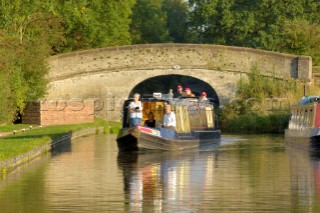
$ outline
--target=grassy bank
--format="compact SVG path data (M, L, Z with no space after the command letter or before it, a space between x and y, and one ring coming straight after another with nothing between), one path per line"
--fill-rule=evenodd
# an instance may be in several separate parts
M225 120L227 121L222 122L221 127L222 132L251 133L284 133L284 130L288 127L289 113L284 112L282 113L264 114L251 113L243 114L238 116L233 119Z
M303 95L303 88L305 83L288 79L286 80L263 76L260 72L257 67L253 67L248 77L242 77L238 83L238 90L235 101L232 101L221 108L219 116L220 127L223 132L252 133L283 133L288 125L290 105L299 101ZM312 95L319 94L320 88L316 83L310 83L307 87L307 96Z
M114 122L109 122L102 119L96 119L94 123L79 124L71 125L63 125L42 127L40 128L35 126L31 129L24 132L19 132L16 134L3 137L0 138L0 162L4 161L25 153L41 146L45 144L49 143L53 140L58 138L66 134L76 131L92 127L104 127L105 133L116 133L120 128L120 123ZM9 126L4 126L0 127L0 132L6 132L16 130L23 128L29 128L30 125L11 125Z

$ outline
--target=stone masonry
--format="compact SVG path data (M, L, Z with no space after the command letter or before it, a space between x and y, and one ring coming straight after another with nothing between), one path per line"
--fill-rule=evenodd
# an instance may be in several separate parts
M181 75L190 76L204 81L211 85L213 89L217 94L222 105L234 98L237 90L237 82L242 77L246 77L252 68L256 67L265 76L272 76L282 79L296 79L300 81L309 81L312 77L312 62L311 57L305 56L298 56L267 51L248 48L216 45L176 44L147 44L143 45L137 45L105 48L82 51L59 55L49 59L50 69L48 76L50 82L46 99L65 100L70 100L75 98L82 99L94 99L95 107L94 105L95 115L111 120L119 120L123 102L128 96L134 87L138 84L149 78L164 75Z

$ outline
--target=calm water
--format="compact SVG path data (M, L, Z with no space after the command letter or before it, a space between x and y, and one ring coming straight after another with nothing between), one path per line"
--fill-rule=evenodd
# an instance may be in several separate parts
M180 152L169 152L130 154L118 155L114 136L95 135L81 138L53 153L39 158L8 175L4 180L0 180L0 213L15 212L34 213L41 212L320 212L320 159L316 156L311 156L306 151L284 146L283 137L273 136L224 136L220 145L201 147L197 149Z

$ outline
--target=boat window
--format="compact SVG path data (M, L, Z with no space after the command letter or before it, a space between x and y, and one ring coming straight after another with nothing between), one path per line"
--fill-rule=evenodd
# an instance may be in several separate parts
M214 122L215 118L214 115L215 115L213 106L208 104L206 105L200 104L202 105L200 105L196 103L193 105L188 106L188 111L191 127L192 130L201 130L209 128L214 128L215 123Z
M303 127L303 110L300 110L299 113L299 129Z
M292 125L290 127L294 129L295 127L296 129L297 116L297 112L295 111L291 114L293 114L293 118L290 123Z
M175 112L176 118L176 131L179 133L189 133L190 131L190 118L188 112L188 106L186 105L182 105L176 104L178 105L173 105L173 111Z
M299 128L300 118L300 112L298 109L296 112L296 118L295 127L296 129Z
M290 111L289 122L289 129L292 129L295 115L294 115L292 110Z
M142 126L147 119L148 121L148 116L149 112L152 112L154 115L154 119L155 119L157 123L156 124L160 121L161 122L163 121L164 111L164 106L165 102L161 101L156 101L152 102L144 102L142 103L143 107L143 113Z
M309 127L313 127L313 109L310 109L309 113L308 124Z
M299 110L296 110L295 113L295 117L293 123L294 126L292 127L295 129L297 129L299 125Z
M302 127L305 128L308 126L308 111L306 108L303 113L304 113L303 116L303 120Z

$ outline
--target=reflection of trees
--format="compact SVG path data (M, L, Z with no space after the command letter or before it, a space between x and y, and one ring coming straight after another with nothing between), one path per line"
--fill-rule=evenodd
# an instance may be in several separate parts
M45 182L45 177L44 172L46 169L47 163L51 156L49 155L39 157L34 159L26 164L19 167L7 176L7 180L0 180L0 204L1 208L0 212L44 212L48 205L44 202ZM38 205L33 205L35 203Z

